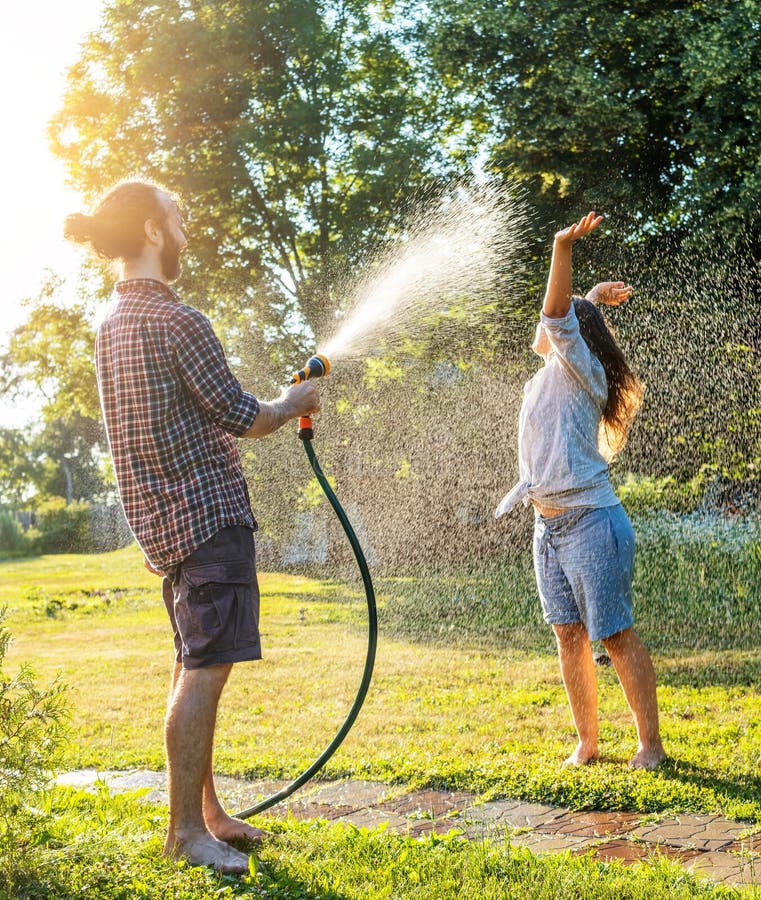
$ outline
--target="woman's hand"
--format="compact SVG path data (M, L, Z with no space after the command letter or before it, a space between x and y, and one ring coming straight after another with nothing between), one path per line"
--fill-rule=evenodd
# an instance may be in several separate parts
M596 284L587 294L586 299L598 304L610 306L619 306L628 300L633 290L632 286L626 284L622 281L604 282Z
M578 222L568 227L557 232L554 237L555 243L566 246L570 246L578 239L585 236L595 230L603 222L603 216L597 216L593 210Z

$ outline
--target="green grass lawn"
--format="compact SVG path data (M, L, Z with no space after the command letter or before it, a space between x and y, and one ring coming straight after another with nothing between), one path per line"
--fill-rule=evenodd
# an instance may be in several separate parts
M353 776L415 785L473 789L487 796L506 795L582 808L713 811L761 822L761 707L758 649L713 649L700 639L695 648L661 647L656 654L663 735L671 760L656 773L630 771L624 764L636 747L631 719L612 669L599 669L602 764L574 771L559 765L576 741L547 626L528 613L532 599L521 562L509 581L498 582L504 620L516 619L480 641L463 600L463 638L455 614L438 612L439 629L432 644L406 638L400 610L410 609L408 633L419 627L422 590L448 604L452 578L424 582L391 578L379 582L382 627L373 685L356 725L327 767L325 777ZM71 687L73 739L67 762L71 766L163 768L162 721L172 657L159 580L144 570L136 548L95 556L52 556L0 564L0 604L10 607L9 626L15 638L7 664L30 661L43 681L60 672ZM264 661L235 667L221 707L215 765L217 772L245 776L294 777L320 753L343 720L357 688L364 659L363 600L356 586L292 575L264 574L261 579ZM662 613L659 627L664 634L672 617L680 635L689 611ZM460 580L461 597L480 596L485 589L483 577L466 590ZM761 614L756 606L755 636Z
M165 812L125 795L113 797L58 790L38 814L46 815L46 849L36 855L33 865L18 873L8 894L0 888L1 900L126 900L212 900L235 897L266 897L272 900L484 900L647 900L712 898L738 900L759 895L751 889L737 890L712 884L685 872L681 866L658 857L651 865L628 868L619 863L602 863L564 853L538 856L505 841L468 841L452 836L416 840L380 829L371 830L323 822L275 821L268 823L274 835L252 860L251 874L243 877L223 876L204 868L169 862L161 856Z

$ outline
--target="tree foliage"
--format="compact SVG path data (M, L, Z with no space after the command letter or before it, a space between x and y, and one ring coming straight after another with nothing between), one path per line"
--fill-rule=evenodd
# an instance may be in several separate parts
M79 62L70 70L64 105L50 127L55 149L66 162L73 184L93 196L116 180L141 172L182 193L190 213L191 248L183 292L200 306L222 306L227 298L254 306L260 326L279 334L299 323L318 330L330 299L334 304L341 274L357 262L368 245L392 232L397 212L412 188L437 169L435 103L421 85L392 2L368 3L357 0L223 0L178 0L157 4L142 0L108 3L101 27L85 42Z
M478 159L485 169L519 178L528 187L542 246L535 252L523 307L540 294L552 226L594 207L608 213L614 229L576 253L577 289L608 277L628 277L637 285L637 316L621 319L621 335L648 387L648 400L628 452L638 467L686 478L705 463L737 472L760 454L758 362L761 334L753 311L760 295L754 268L761 255L758 227L761 24L757 0L633 0L629 4L590 0L429 0L421 5L402 0L219 0L107 0L100 27L86 40L49 133L74 185L92 199L115 181L134 176L154 178L184 196L191 240L180 290L185 300L210 313L243 383L266 397L327 329L327 318L342 304L353 273L377 244L399 238L410 196ZM6 390L32 384L44 394L47 450L29 452L30 476L61 494L61 458L94 459L103 445L92 359L92 306L59 304L53 287L32 305L28 322L16 332L3 367ZM271 442L246 448L255 470L254 485L284 484L281 498L292 507L303 485ZM492 325L511 339L483 341L515 362L516 324L498 304ZM386 441L389 471L416 472L415 456ZM19 435L0 435L0 475L19 454ZM483 344L465 327L456 351L465 359ZM90 280L85 291L105 298L107 284ZM361 408L363 386L343 399Z
M40 400L40 419L35 428L0 430L0 502L18 507L37 495L92 500L109 488L101 461L107 449L93 362L95 337L89 303L65 301L62 281L53 277L44 284L38 296L25 302L29 311L26 320L12 332L7 350L0 360L0 388L5 396L32 396Z
M708 218L726 232L742 232L757 210L761 174L757 152L760 105L761 19L756 0L727 4L721 0L673 0L667 3L638 0L627 4L598 0L525 0L515 4L494 0L431 0L432 14L423 32L432 57L453 99L461 98L459 114L474 121L474 135L491 135L491 162L498 168L510 167L530 185L549 218L561 219L570 210L603 209L629 221L629 230L676 229Z

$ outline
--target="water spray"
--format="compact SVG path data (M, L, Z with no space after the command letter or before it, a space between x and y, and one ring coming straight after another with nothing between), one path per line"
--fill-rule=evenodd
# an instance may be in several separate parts
M353 527L321 468L312 445L313 435L313 424L310 416L299 418L298 437L301 439L314 474L341 524L355 556L362 578L366 596L368 615L368 639L366 657L361 682L353 703L346 718L333 739L318 758L292 782L280 791L252 806L234 814L236 818L245 819L264 811L285 799L307 782L322 768L342 743L355 721L363 704L372 678L377 642L377 610L373 585L365 557ZM326 357L316 353L307 362L303 368L293 374L290 384L298 384L313 378L327 377L331 369L330 363Z

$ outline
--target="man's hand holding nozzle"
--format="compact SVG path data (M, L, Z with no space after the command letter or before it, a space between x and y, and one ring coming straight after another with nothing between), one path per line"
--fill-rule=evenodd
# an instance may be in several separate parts
M315 383L311 381L306 381L299 384L292 385L284 390L282 399L286 404L292 418L309 416L320 412L320 397Z

